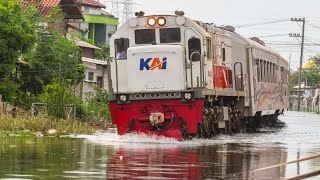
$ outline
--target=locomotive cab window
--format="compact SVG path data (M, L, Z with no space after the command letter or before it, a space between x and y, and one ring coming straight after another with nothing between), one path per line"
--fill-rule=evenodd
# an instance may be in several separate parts
M163 28L165 29L160 29L160 43L176 43L181 42L181 35L180 28Z
M119 39L115 39L115 51L116 59L120 60L124 60L127 59L127 50L129 47L129 39L127 38L121 38Z
M155 29L138 29L140 30L135 30L135 43L138 44L151 44L156 43L156 40Z
M200 39L196 38L192 37L194 38L189 39L188 42L189 58L192 61L200 61L201 57L201 43ZM191 56L192 54L192 58Z

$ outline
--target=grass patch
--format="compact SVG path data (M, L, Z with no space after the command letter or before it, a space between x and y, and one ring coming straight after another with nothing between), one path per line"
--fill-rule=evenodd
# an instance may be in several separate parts
M52 129L56 130L58 135L67 134L93 134L98 128L89 122L84 122L76 120L54 119L49 118L44 116L42 117L31 117L28 113L20 114L15 117L8 114L0 114L0 134L8 134L9 132L18 135L27 136L36 132L41 132L47 136L48 130Z

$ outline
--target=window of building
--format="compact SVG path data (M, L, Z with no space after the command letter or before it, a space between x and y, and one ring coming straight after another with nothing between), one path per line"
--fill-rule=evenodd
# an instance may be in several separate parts
M101 88L103 88L103 77L99 76L98 78L97 76L97 86Z
M115 51L116 59L121 60L127 59L127 50L129 47L129 39L127 38L122 38L118 39L115 39Z
M176 43L181 42L181 33L180 28L166 28L164 29L160 29L160 43Z
M190 39L189 39L188 43L189 53L189 57L191 61L200 61L201 57L201 43L200 39L196 38L192 38ZM194 53L194 52L198 52L199 53ZM192 58L191 56L192 54Z
M88 72L88 79L89 81L93 81L94 79L94 72Z
M156 40L155 29L138 29L140 30L135 30L135 43L138 44L149 44L156 43Z

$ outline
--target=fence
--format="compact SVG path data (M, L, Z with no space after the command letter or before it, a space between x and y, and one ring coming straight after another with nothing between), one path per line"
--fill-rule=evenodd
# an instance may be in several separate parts
M36 116L43 115L47 114L47 104L45 103L32 103L31 112L32 116ZM72 104L66 104L65 107L64 112L66 120L67 119L75 119L76 117L76 105Z
M310 97L305 99L301 98L300 111L307 112L313 112L319 114L320 114L320 105L313 105L312 100L312 98ZM290 99L290 110L294 111L298 111L298 97L291 96Z

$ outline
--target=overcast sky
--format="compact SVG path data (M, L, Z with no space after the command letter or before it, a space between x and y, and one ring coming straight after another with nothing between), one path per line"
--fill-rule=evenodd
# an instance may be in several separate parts
M174 10L183 10L186 16L196 20L213 23L219 26L226 25L239 26L284 20L285 21L271 24L242 27L236 28L236 32L246 37L259 37L266 42L268 46L274 49L288 60L291 53L291 63L293 70L298 67L300 55L300 45L290 45L299 43L300 38L289 37L287 34L292 33L301 33L301 26L296 22L290 22L290 17L305 17L307 21L306 24L306 42L308 46L306 46L305 51L304 61L318 52L320 52L320 46L310 46L317 43L320 44L320 0L306 0L302 1L294 0L221 0L215 0L132 0L136 3L133 11L145 11L147 15L154 14L174 14ZM114 10L111 10L111 1L106 0L107 10L115 12ZM277 35L279 36L270 37L270 35Z

